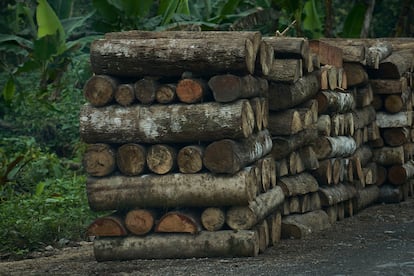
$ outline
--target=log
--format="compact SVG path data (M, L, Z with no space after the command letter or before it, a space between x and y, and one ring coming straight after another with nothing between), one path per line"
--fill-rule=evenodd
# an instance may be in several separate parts
M275 111L287 109L303 103L312 98L317 94L320 88L319 79L319 71L313 71L315 72L306 75L301 78L293 84L289 84L279 83L273 82L269 83L269 109Z
M284 82L289 83L294 83L303 76L302 69L302 59L277 59L276 57L273 61L268 74L263 77L270 81Z
M183 173L196 173L200 172L203 168L203 158L205 149L203 146L195 145L189 145L182 148L178 151L177 160L177 164L180 172Z
M250 98L262 96L266 95L268 88L268 83L266 80L254 77L252 75L248 75L241 77L235 75L229 74L223 75L216 75L209 79L208 85L212 92L215 101L220 102L229 102L234 101L238 99L245 98Z
M281 177L283 176L287 176L289 174L289 170L286 157L283 159L277 160L275 161L276 171L277 176Z
M375 94L399 94L404 93L408 90L408 86L407 79L408 78L402 77L397 80L389 79L370 79L370 83Z
M410 142L410 132L409 128L399 127L395 127L391 128L386 128L382 129L382 139L383 137L385 143L389 146L400 146Z
M282 238L290 238L301 239L306 237L312 234L326 229L331 226L329 220L328 215L322 210L317 210L303 214L291 215L287 216L282 219Z
M303 146L311 144L318 136L317 128L309 128L304 130L303 130L298 133L294 135L288 136L277 136L272 138L272 149L271 153L274 159L278 160L288 156L291 152L296 150Z
M151 172L161 175L169 173L175 170L177 163L177 151L174 147L164 144L156 144L149 147L146 158L146 162L148 167Z
M365 65L366 63L367 42L360 39L356 40L357 39L349 39L343 38L345 39L333 38L320 38L321 41L330 45L333 45L340 48L343 52L343 62L357 62Z
M269 131L273 136L280 135L290 135L295 134L304 129L302 123L301 117L299 112L295 109L287 109L287 110L276 112L269 112L269 123L268 127Z
M224 208L220 207L208 207L202 211L201 218L201 222L204 228L209 231L217 231L222 229L225 223L226 215Z
M404 154L404 150L402 146L397 146L399 147L384 147L376 149L373 149L373 161L381 165L387 166L392 165L401 165L405 163Z
M411 110L406 112L400 112L395 114L391 114L384 112L377 112L376 117L376 121L379 128L387 128L406 127L410 127L412 124L412 114Z
M213 232L203 231L196 235L185 234L179 233L166 235L162 233L151 234L144 237L138 236L131 236L124 238L103 238L94 241L94 255L97 261L118 261L140 259L157 259L180 258L225 257L250 257L257 256L259 252L259 239L256 231L246 230L237 231L227 230Z
M362 87L354 87L354 88L351 92L354 98L356 108L362 108L371 105L374 99L374 93L371 85L368 82L368 84Z
M161 104L168 104L172 103L176 100L177 96L176 91L176 84L162 84L164 85L160 85L156 91L155 96L157 102Z
M356 205L354 205L354 210L359 211L363 209L376 202L379 196L380 190L378 186L374 185L371 185L361 190L358 190L356 196L355 201Z
M339 136L335 137L320 137L314 141L314 150L319 160L328 158L339 157L346 157L352 155L356 149L356 145L355 141L352 137L344 136Z
M145 235L150 232L153 228L156 222L159 218L159 212L154 209L133 209L128 211L125 217L125 226L132 234L137 235Z
M84 154L82 163L85 169L86 173L92 176L98 176L96 177L104 176L108 175L115 171L116 167L116 153L115 149L111 146L107 144L97 143L99 144L89 144Z
M130 176L135 176L143 173L146 167L146 163L147 151L145 147L141 145L132 143L127 143L129 144L124 144L119 147L116 153L116 160L119 171L123 174Z
M118 213L114 213L114 214L102 217L96 219L88 226L86 231L88 236L105 237L103 236L110 237L128 236L128 232L125 226L123 216Z
M372 106L368 106L360 109L356 109L353 113L354 119L354 125L355 129L361 129L368 125L376 119L376 114L377 114L375 110Z
M328 81L328 85L330 90L334 90L338 88L338 81L337 77L338 73L337 68L331 65L327 73Z
M309 109L311 114L312 114L312 121L313 123L317 123L318 121L318 103L316 99L311 99L299 105L298 104L298 109Z
M393 94L395 95L389 95L385 97L384 104L385 111L389 113L398 113L408 109L407 107L408 103L407 104L408 99L403 97L406 95L397 95Z
M371 78L386 79L399 79L403 76L405 72L410 71L413 65L412 59L413 61L414 54L408 51L395 51L389 56L380 62L378 70L374 69L368 71Z
M332 168L332 181L334 185L338 185L340 181L341 173L341 159L335 158L331 158Z
M388 174L387 168L386 168L383 166L377 165L377 176L376 180L377 180L375 184L378 186L380 186L384 184L387 180L387 172Z
M344 134L342 135L346 135L353 136L355 131L354 113L350 112L344 114Z
M294 37L277 37L274 36L270 37L263 37L262 40L268 44L273 48L274 54L276 57L283 58L299 58L304 59L308 58L309 53L310 49L309 46L309 42L306 38Z
M267 220L269 228L269 232L270 244L272 246L276 245L280 240L281 238L281 226L282 216L280 211L276 211L276 212L268 216Z
M381 61L390 56L393 50L393 48L391 44L387 42L379 42L369 47L367 50L366 60L367 66L372 67L375 69L379 69L379 65Z
M156 92L158 89L160 85L156 79L149 77L145 77L134 83L135 96L138 100L141 103L147 105L147 104L151 104L155 101L156 97Z
M403 146L404 154L404 158L405 160L409 160L414 159L414 143L405 143Z
M267 129L249 136L249 138L238 140L225 139L214 142L207 146L203 158L203 162L206 168L212 172L219 173L226 173L233 174L235 173L244 167L256 161L271 152L272 146L272 139Z
M353 155L353 158L358 158L359 161L362 167L364 167L370 162L371 162L373 155L372 149L369 146L365 145L356 149Z
M327 187L319 187L319 191L318 189L321 204L325 207L334 205L347 200L351 199L356 196L356 191L354 187L347 185L342 184L338 184L338 185Z
M337 217L338 211L338 205L334 204L336 205L334 205L324 208L324 211L327 213L329 221L330 224L334 224L337 220L338 216Z
M377 166L375 162L370 162L363 170L365 177L365 184L368 185L372 185L376 183L377 171Z
M351 93L347 93L332 91L322 91L316 95L316 99L318 102L318 114L335 113L345 113L350 111L354 109L355 105L354 99Z
M376 121L373 121L372 123L367 126L368 134L368 141L374 141L381 138L380 129L377 124Z
M300 210L300 203L299 196L292 196L294 197L289 197L289 212L290 214L301 213Z
M261 100L262 114L262 129L267 129L269 124L269 105L268 98L266 97L261 97L260 100Z
M188 78L184 78L177 83L176 89L176 93L179 100L184 103L188 103L188 104L201 102L209 100L209 96L211 96L211 92L209 89L207 82L201 79Z
M200 212L195 209L179 209L170 211L163 215L159 220L155 227L154 231L158 233L184 233L195 234L199 233L202 229L200 217Z
M319 55L320 63L326 65L326 64L331 65L337 67L343 67L343 53L341 49L339 48L324 42L320 40L310 40L309 42L310 50L314 53L318 54Z
M262 115L263 117L263 112L261 104L262 104L261 98L257 97L253 98L252 97L249 101L254 113L255 119L255 126L254 131L260 131L262 130L263 120Z
M276 211L279 206L283 203L285 197L282 190L278 185L265 193L261 194L251 201L247 205L231 206L227 211L226 218L226 222L228 226L232 229L236 230L249 229L265 218L272 213Z
M382 185L379 189L379 196L378 194L377 202L382 203L399 203L402 201L403 197L400 187L396 187L392 185L390 185L384 184L386 185Z
M348 217L352 217L354 214L353 200L348 200L344 202L344 206L345 216Z
M89 105L84 105L81 110L80 119L80 132L82 140L88 143L100 142L127 143L171 143L209 141L228 138L235 139L251 136L254 126L254 115L250 103L246 100L241 100L228 104L222 104L213 102L190 105L181 104L169 105L154 105L148 106L136 105L129 107L118 107L114 105L100 108L95 108Z
M310 194L304 194L306 195L299 196L300 206L300 213L305 213L311 211L310 208Z
M88 79L84 87L83 91L85 99L92 105L97 107L104 106L109 104L113 101L116 90L118 86L118 81L114 78L110 76L104 75L98 75L100 74L92 76L90 79Z
M345 215L345 209L344 202L340 202L339 204L338 202L338 210L337 217L338 221L340 221L344 219Z
M188 174L145 175L132 177L120 176L116 176L104 178L88 178L86 187L89 204L92 210L98 211L109 210L124 209L142 207L150 208L171 207L207 207L237 205L243 205L253 200L257 193L256 170L250 166L232 176L222 175L217 175L209 173Z
M279 179L278 184L282 189L286 197L306 194L312 192L316 192L318 189L318 183L314 177L310 174L305 172L303 173L292 176L282 177Z
M274 58L274 51L272 46L265 41L263 39L260 43L259 52L259 63L260 67L257 70L257 74L263 75L267 75L269 72L271 68Z
M359 86L363 86L367 84L368 82L368 75L364 67L359 63L349 63L345 62L343 66L344 69L347 77L347 85L348 87Z
M384 106L382 97L378 94L375 94L373 98L373 100L371 104L374 108L377 111L381 111L383 109L383 105Z
M269 227L267 223L267 220L263 220L257 224L257 225L252 229L257 231L259 238L259 254L265 252L268 247L270 242L269 231Z
M391 184L396 185L396 186L401 185L408 181L408 180L414 176L414 161L411 160L401 165L395 165L389 168L387 176Z
M255 165L257 167L260 174L257 178L261 180L257 182L259 182L258 189L259 193L263 193L268 191L269 189L273 187L271 181L272 174L271 169L271 163L269 162L273 162L273 161L272 157L266 157L258 160Z
M134 103L136 99L135 94L134 86L131 84L120 84L115 91L114 96L116 102L122 106L129 106Z
M312 174L320 185L331 185L333 181L332 176L333 176L332 171L332 164L330 160L331 159L324 159L326 160L319 161L319 167L316 169L312 171Z
M318 134L321 136L330 136L331 134L331 120L330 116L326 114L323 114L319 116L317 123Z
M253 73L255 64L258 46L254 45L252 40L241 37L227 37L223 35L213 37L208 37L197 39L185 38L181 39L177 38L139 39L99 39L94 41L91 45L91 59L92 71L96 74L104 74L118 76L129 76L134 77L147 75L158 76L181 76L184 71L190 71L196 74L204 74L207 72L212 75L229 72L241 74Z
M309 204L310 210L308 211L313 211L321 209L321 202L320 197L318 192L315 192L310 194L310 200Z
M315 153L312 146L306 146L298 150L298 154L300 159L301 159L305 170L314 170L318 168L319 168L319 162Z

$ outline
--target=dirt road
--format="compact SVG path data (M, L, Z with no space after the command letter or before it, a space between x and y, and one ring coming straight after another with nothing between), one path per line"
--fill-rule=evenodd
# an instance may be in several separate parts
M400 204L378 205L367 208L354 216L338 222L329 229L321 233L317 233L305 240L282 240L278 245L268 249L265 253L253 258L213 258L174 260L142 260L119 262L109 262L99 263L95 261L91 243L84 243L80 246L66 248L49 252L40 257L18 261L0 261L0 275L142 275L288 275L414 275L414 198Z

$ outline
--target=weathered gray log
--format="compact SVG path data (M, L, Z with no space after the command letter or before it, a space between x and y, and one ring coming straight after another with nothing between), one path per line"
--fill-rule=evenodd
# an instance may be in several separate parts
M345 136L341 136L331 137L326 136L324 137L320 137L314 141L314 150L319 160L328 158L339 157L344 157L351 156L357 148L355 141L352 137Z
M226 217L226 213L223 207L209 207L205 209L204 209L201 215L201 222L204 228L209 231L217 231L222 229L225 223Z
M241 37L225 37L221 35L214 37L208 37L196 39L186 38L130 39L99 39L94 41L91 46L91 59L92 71L96 74L105 74L117 76L132 76L134 77L148 75L159 76L181 76L183 72L190 71L196 74L206 74L206 72L212 75L229 72L232 72L240 74L253 73L255 64L258 46L254 45L251 40Z
M314 177L310 174L305 172L303 173L292 176L282 177L278 180L278 184L282 189L286 197L300 195L318 191L318 183Z
M386 184L382 185L379 189L379 193L377 201L380 203L399 203L402 201L403 197L402 191L401 191L400 187L396 187L392 185Z
M399 127L410 127L412 124L412 113L411 111L407 111L405 112L400 112L395 114L391 114L384 112L377 112L376 116L376 120L378 127L382 128Z
M320 185L331 185L332 183L332 175L333 177L332 170L332 164L330 159L327 159L319 161L319 167L316 169L312 171L312 174Z
M369 82L368 84L362 87L355 88L351 90L351 92L354 98L356 108L362 108L370 105L373 101L374 96L372 87Z
M257 193L257 184L255 168L251 167L247 167L233 176L223 175L217 175L209 173L189 174L143 175L134 177L118 176L103 178L88 178L86 187L89 204L92 209L97 211L123 209L142 207L152 207L156 208L165 207L206 207L236 205L243 205L253 200Z
M381 61L388 57L392 53L393 49L391 43L387 42L379 42L369 47L367 50L366 60L367 66L373 67L375 69L379 69L379 65Z
M228 173L233 174L248 165L256 161L271 152L272 146L272 141L268 130L264 130L254 134L247 138L238 140L225 139L217 141L210 144L206 147L203 158L203 162L205 167L212 172L219 173Z
M84 96L89 103L94 106L104 106L112 102L118 85L118 81L114 78L110 76L104 75L94 75L87 81L85 85L83 90Z
M384 147L376 149L373 149L373 161L381 165L387 166L390 165L401 165L405 163L404 153L404 149L402 145L397 147Z
M404 93L407 91L408 87L407 78L403 77L401 77L401 78L397 80L389 79L371 79L370 82L371 85L374 93L379 94L399 94Z
M226 222L229 227L235 230L245 229L249 229L265 218L276 210L283 202L285 197L281 187L277 186L264 193L263 193L258 196L252 201L250 201L248 205L234 206L230 207L227 211L226 216Z
M295 109L287 109L287 110L276 112L269 112L269 122L268 127L269 131L273 136L282 135L290 135L295 134L302 130L303 130L302 119L301 121L300 113Z
M348 200L352 198L356 195L356 191L354 187L347 185L342 184L338 184L338 185L327 187L319 187L319 193L320 199L322 206L329 206Z
M353 96L351 93L346 93L334 91L322 91L317 94L316 98L318 102L318 113L345 113L354 109L355 108L355 104Z
M356 109L353 113L354 119L354 125L355 129L359 129L363 128L368 125L376 119L376 112L373 106L368 106L360 109Z
M318 168L319 166L319 162L316 155L314 150L312 146L303 146L305 147L299 149L298 152L298 154L300 158L301 159L305 170L314 170Z
M378 186L374 185L370 185L363 189L359 190L357 190L357 193L355 198L355 202L354 209L358 211L362 210L363 209L376 202L379 196L380 192L380 190Z
M282 58L300 58L304 59L308 58L309 52L310 51L309 47L309 43L306 38L292 37L278 37L272 36L274 37L263 37L262 40L269 44L273 49L275 56Z
M414 54L410 51L395 51L389 56L380 62L378 70L373 69L368 72L372 78L391 79L399 79L403 77L404 73L411 70L413 65L413 61Z
M282 216L280 211L277 211L267 217L268 224L269 228L269 232L270 244L272 246L276 245L280 240L281 236L281 226Z
M321 38L319 40L328 44L331 45L335 46L341 49L343 53L343 61L346 62L355 62L360 63L364 65L366 64L366 47L367 47L366 43L359 40L351 39L326 38Z
M89 105L84 105L81 110L80 119L80 133L82 140L88 143L100 142L121 143L172 143L187 142L210 141L228 138L235 139L251 136L254 126L254 116L253 111L248 100L240 100L233 103L225 104L213 102L190 105L181 104L169 105L154 105L148 106L136 105L128 107L121 107L113 105L100 108L95 108Z
M407 181L414 176L414 161L412 160L411 160L401 165L395 165L389 168L387 173L388 179L393 185L401 185L405 183Z
M359 63L344 63L344 69L346 74L347 82L348 87L359 86L363 86L367 84L368 82L368 75L364 67Z
M259 254L265 252L268 247L270 242L269 231L269 227L267 221L268 220L262 220L251 229L255 230L258 234L259 238Z
M276 111L285 109L290 108L307 101L315 96L318 92L320 88L319 77L320 71L313 71L315 72L306 75L301 78L293 84L287 84L271 82L269 85L269 109Z
M144 237L138 236L131 236L124 238L102 238L94 241L94 255L97 261L116 261L140 259L156 259L179 258L224 257L250 257L257 256L259 252L259 246L258 235L256 231L246 230L241 230L236 232L231 230L224 230L212 232L203 231L196 235L178 233L176 234L152 234Z
M292 215L286 216L282 219L282 238L292 238L299 239L304 238L314 233L321 231L330 227L331 225L328 216L325 211L321 210L317 210L303 214Z
M84 154L82 162L86 172L92 176L105 176L111 174L116 168L116 151L112 146L107 144L98 143L96 144L89 144Z
M330 136L331 134L331 119L329 115L325 114L318 116L317 127L319 136Z
M279 59L277 58L273 60L272 65L270 69L268 74L263 77L270 81L284 82L289 83L293 83L303 76L302 69L302 59Z

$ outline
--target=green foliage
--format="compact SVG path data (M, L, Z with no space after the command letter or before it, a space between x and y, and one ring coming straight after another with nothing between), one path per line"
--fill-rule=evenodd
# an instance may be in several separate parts
M352 8L345 20L343 30L341 35L342 37L353 38L359 38L361 33L363 23L365 18L365 14L367 7L364 3L356 3Z
M322 35L323 26L320 19L321 17L317 9L315 0L310 0L305 3L304 8L304 13L305 17L303 21L303 28L305 32L309 32L311 37L314 38L320 38Z

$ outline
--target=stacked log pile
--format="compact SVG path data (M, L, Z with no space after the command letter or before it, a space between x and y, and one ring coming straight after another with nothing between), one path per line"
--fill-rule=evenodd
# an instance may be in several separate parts
M256 58L261 40L261 33L251 32L163 32L159 33L133 31L120 33L111 33L93 43L91 49L91 64L95 74L87 83L84 90L88 103L81 109L80 122L81 138L90 145L84 156L84 166L88 174L87 191L90 208L97 211L114 211L111 215L98 218L88 228L89 235L98 236L94 241L95 258L100 261L145 258L168 258L228 256L255 256L280 239L281 215L278 210L284 200L282 188L276 185L275 164L271 155L272 141L268 128L268 81L255 75ZM271 63L262 58L263 63Z

